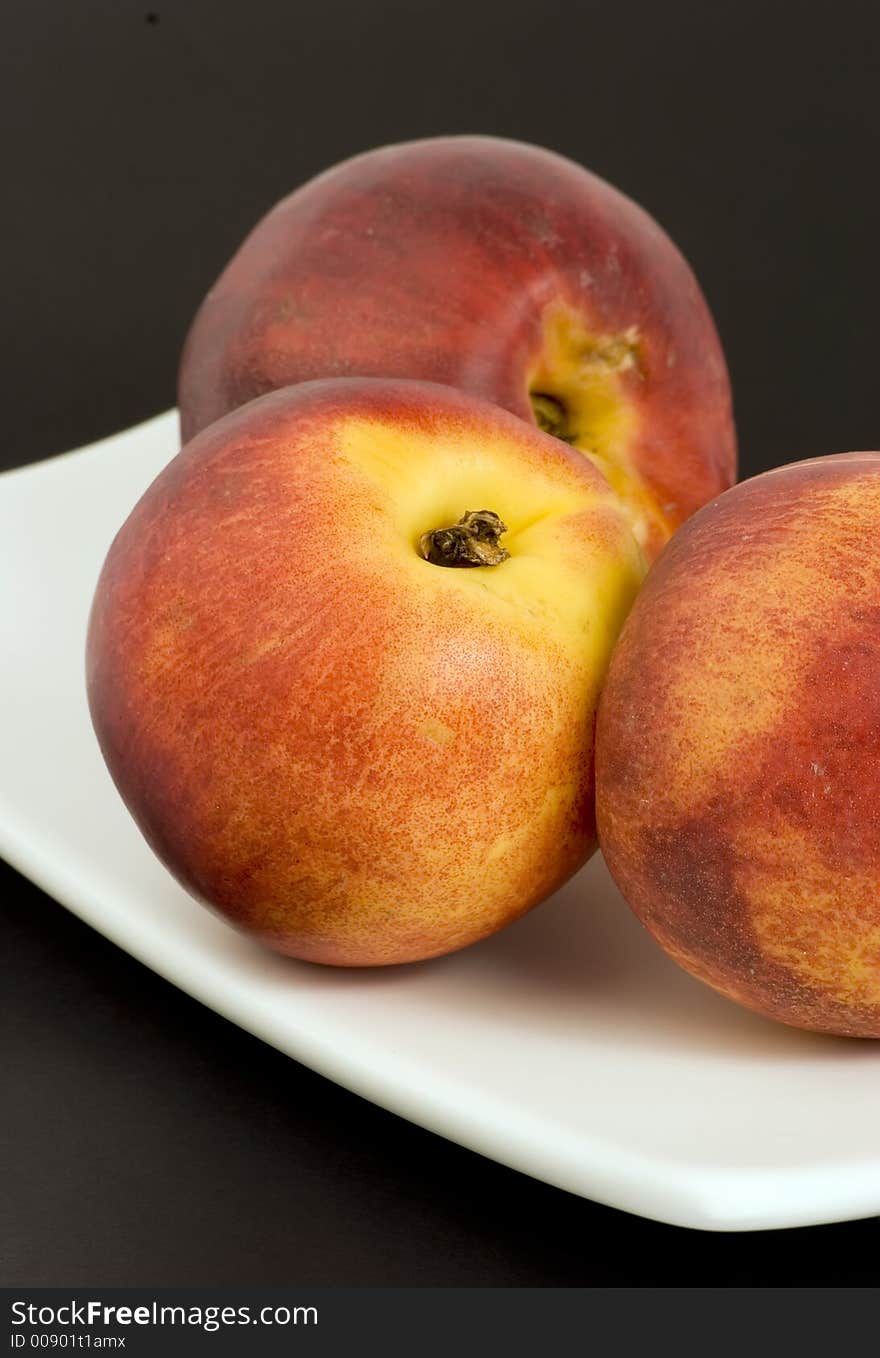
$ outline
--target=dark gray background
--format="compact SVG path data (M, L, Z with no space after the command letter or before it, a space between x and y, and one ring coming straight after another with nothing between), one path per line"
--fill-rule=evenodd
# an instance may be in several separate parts
M694 264L718 321L733 375L744 472L823 452L880 446L876 320L880 288L880 23L875 2L846 0L815 13L795 3L512 0L376 0L259 0L141 5L125 0L6 0L0 30L0 125L4 154L0 295L3 299L1 466L18 466L121 428L172 405L178 349L193 309L243 234L276 199L324 166L372 144L449 131L490 131L547 144L587 164L641 201L664 224ZM643 1222L547 1188L408 1125L329 1084L205 1011L108 944L2 865L5 1135L9 1138L2 1282L33 1285L346 1284L524 1285L877 1282L877 1221L779 1234L711 1237Z

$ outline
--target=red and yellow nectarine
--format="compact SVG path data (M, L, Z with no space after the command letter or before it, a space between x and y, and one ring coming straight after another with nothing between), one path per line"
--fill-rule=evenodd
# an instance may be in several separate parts
M152 847L190 892L282 952L322 962L356 965L410 961L457 949L495 931L545 897L582 863L594 847L593 714L611 648L644 572L644 560L612 490L587 459L505 411L443 385L351 379L298 385L257 400L207 428L166 468L142 498L111 547L96 591L88 635L88 693L95 730L120 793Z
M840 1034L880 1037L880 492L880 452L827 457L783 467L743 483L702 510L678 533L649 574L616 648L600 707L597 741L597 810L600 841L611 872L637 915L680 965L736 1001L785 1023Z
M466 136L395 145L359 156L321 175L278 204L251 233L206 298L189 333L181 365L179 399L184 439L252 398L294 382L347 375L417 378L446 383L483 397L571 443L594 461L622 497L641 545L653 557L679 523L735 479L735 444L726 367L713 323L690 267L660 227L635 203L585 169L545 149L490 137Z

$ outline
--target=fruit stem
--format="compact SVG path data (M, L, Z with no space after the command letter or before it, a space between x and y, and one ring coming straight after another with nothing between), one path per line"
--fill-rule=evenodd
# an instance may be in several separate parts
M419 552L425 560L434 565L454 567L496 566L508 558L510 554L500 543L500 536L509 530L498 515L489 510L466 511L457 523L447 528L440 528L424 533L419 542Z

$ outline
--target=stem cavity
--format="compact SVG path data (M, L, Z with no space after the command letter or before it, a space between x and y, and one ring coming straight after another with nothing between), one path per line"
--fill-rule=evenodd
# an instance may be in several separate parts
M491 510L466 511L457 523L449 527L436 529L423 534L419 542L419 552L426 561L439 566L464 568L482 566L495 566L508 559L510 554L500 543L499 539L508 529L498 515Z
M543 431L571 445L577 436L571 429L568 410L560 399L547 393L539 392L530 392L530 399L536 424Z

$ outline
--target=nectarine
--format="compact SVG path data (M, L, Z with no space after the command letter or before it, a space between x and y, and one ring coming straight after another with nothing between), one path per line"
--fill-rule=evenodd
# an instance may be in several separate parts
M189 333L181 365L179 399L184 440L250 398L291 383L347 375L406 377L446 383L485 397L578 448L594 461L621 495L641 544L652 557L687 515L732 483L735 473L735 442L726 369L717 334L696 280L679 251L647 213L610 185L563 157L537 147L490 137L466 136L395 145L359 156L319 176L277 205L251 233L206 298Z
M600 840L611 872L637 915L679 964L732 999L785 1023L838 1034L880 1037L880 552L880 452L826 457L780 468L743 483L702 510L677 534L649 575L616 648L600 706L597 741L597 811Z
M448 952L488 935L545 897L582 863L594 847L593 714L610 651L645 569L642 555L610 486L584 457L497 407L442 385L350 379L299 385L256 400L206 429L166 468L142 498L111 547L95 595L88 636L88 693L93 720L112 778L149 843L189 891L280 951L320 962L359 965L408 961Z

